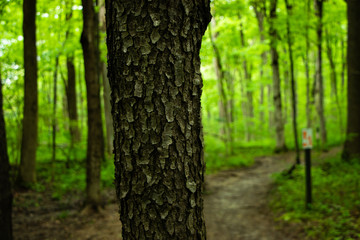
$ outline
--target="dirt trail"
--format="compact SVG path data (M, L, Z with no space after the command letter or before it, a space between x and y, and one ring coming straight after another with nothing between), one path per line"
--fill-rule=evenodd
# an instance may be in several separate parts
M224 171L211 175L206 178L206 189L209 194L205 195L204 201L205 203L205 216L207 228L207 235L209 240L271 240L294 239L290 236L286 236L275 228L275 224L270 216L267 208L268 194L271 188L272 181L271 176L273 173L281 171L287 168L294 160L293 154L285 154L283 155L257 158L253 167L247 169Z
M254 166L244 169L223 171L206 177L206 192L204 196L207 231L208 240L271 240L294 239L290 236L286 236L277 230L274 223L268 213L267 205L268 195L272 183L271 174L278 172L290 166L294 159L293 154L285 154L276 156L256 158ZM42 199L40 205L14 208L14 226L15 240L37 240L41 239L62 240L68 239L83 240L110 240L121 239L121 226L118 215L113 191L106 199L113 199L106 207L102 213L94 216L82 216L78 214L79 202L79 195L76 202L69 200L65 203L60 204L56 201L46 200L48 198L38 193L30 193L20 194L16 197L17 205L33 199Z

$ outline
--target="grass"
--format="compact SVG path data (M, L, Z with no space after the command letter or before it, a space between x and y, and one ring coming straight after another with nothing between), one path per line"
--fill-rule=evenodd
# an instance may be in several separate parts
M313 203L310 210L305 210L305 205L304 201L305 197L305 176L303 167L299 167L294 173L291 179L285 177L280 174L275 176L276 182L276 187L272 195L271 206L280 222L298 223L305 231L308 239L347 239L360 239L360 161L345 162L341 161L340 156L338 156L326 159L319 165L312 168L313 194Z

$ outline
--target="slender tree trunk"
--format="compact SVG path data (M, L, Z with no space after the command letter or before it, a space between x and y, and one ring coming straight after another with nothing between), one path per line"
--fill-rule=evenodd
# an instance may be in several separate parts
M4 118L3 107L2 85L1 72L1 66L0 69L0 235L2 240L13 240L12 231L12 197L10 179L9 173L10 169L9 159L8 157L7 148L6 131Z
M266 13L266 1L262 0L258 1L255 1L252 3L254 10L258 23L259 30L260 36L260 42L263 44L265 40L264 20ZM260 115L260 120L262 127L265 119L264 114L263 107L264 109L264 85L265 84L261 83L260 90L260 108L261 106ZM267 62L267 51L264 51L261 55L262 63L261 61L260 73L260 77L261 81L263 81L264 75L264 67L266 66Z
M110 97L111 91L108 78L107 65L106 63L101 60L101 68L103 88L103 92L104 110L105 114L106 134L106 149L108 154L112 156L113 150L113 142L114 138L113 123L111 112L111 101ZM100 6L100 11L99 15L100 23L100 29L104 34L105 36L106 28L105 7L105 1L101 1Z
M341 80L341 91L342 99L343 99L345 84L345 79L346 65L346 61L345 50L346 52L344 40L343 38L341 41L341 53L342 63Z
M221 57L218 49L215 42L218 34L217 32L213 33L211 32L211 28L215 29L216 25L215 18L212 18L210 29L211 41L215 57L213 61L214 62L215 74L216 72L218 90L220 98L219 105L219 113L220 121L224 122L221 132L224 136L226 148L226 152L231 155L233 152L233 146L232 133L230 115L231 109L229 109L229 102L225 89L227 81L225 81L225 72L223 69L221 62Z
M104 92L103 96L104 100L105 120L106 124L106 133L107 151L110 156L113 152L113 144L114 136L113 125L113 121L111 113L111 107L110 96L111 91L109 81L107 75L107 67L106 63L102 62L102 68L103 86Z
M253 97L253 93L251 89L251 76L249 68L247 59L244 57L243 62L243 67L245 84L246 96L246 119L245 119L248 131L247 132L247 140L248 142L252 140L253 138L254 117ZM246 46L242 22L240 25L240 33L241 45L244 49ZM239 15L239 19L241 20L241 18Z
M347 133L342 157L346 160L353 158L360 158L360 96L359 98L360 90L360 44L359 46L360 38L360 1L356 0L348 0L347 2L348 6L347 10L348 16L348 47L347 51L348 75L348 102Z
M56 131L57 125L56 120L56 116L57 96L57 80L58 70L59 60L59 56L56 56L55 63L55 68L53 80L53 109L52 128L52 160L51 165L52 163L51 170L51 180L54 181L54 175L56 156Z
M120 201L120 211L123 239L206 239L202 194L204 177L203 142L200 99L202 83L199 54L202 37L210 20L210 1L175 1L161 0L142 3L130 0L106 0L107 18L107 41L109 52L109 77L112 90L112 102L115 133L115 172L117 196Z
M37 61L36 38L36 0L24 0L23 5L23 23L24 45L24 67L25 71L24 82L25 89L24 98L24 111L23 126L21 150L21 156L20 169L18 179L18 183L26 187L30 184L36 182L36 154L38 134L37 132L38 126L38 101L37 78Z
M327 30L325 31L326 37L326 43L327 55L330 67L330 72L331 86L332 94L335 98L335 102L338 114L339 124L340 135L343 136L344 131L343 127L342 116L342 109L340 104L338 91L337 86L337 76L336 67L333 55L333 50L332 52L330 37L328 32Z
M289 4L288 0L285 0L286 7L288 16L287 19L286 23L287 27L287 41L289 54L290 70L291 95L292 111L292 121L294 137L294 141L296 154L296 164L300 164L300 153L298 139L297 114L297 103L296 98L297 100L296 89L296 85L294 71L294 63L292 45L293 47L293 40L291 31L290 26L290 18L292 14L291 10L293 6Z
M316 83L318 91L317 110L319 118L320 124L321 147L321 149L326 150L327 146L327 138L326 125L324 113L324 89L323 85L322 66L322 40L323 26L322 22L323 12L323 0L315 0L315 12L318 19L317 28L316 33L317 31L317 50L316 73Z
M71 143L71 150L74 146L74 144L80 141L81 135L78 125L77 97L76 94L76 74L74 62L74 56L72 53L68 53L66 58L67 74L66 97L67 101L67 105L69 120ZM66 3L67 6L66 21L69 24L72 17L72 13L73 1L71 0L67 0ZM66 32L66 39L69 39L72 34L72 32L69 26Z
M310 57L309 59L310 42L309 38L310 10L310 1L312 0L307 0L306 5L306 16L307 16L305 32L306 43L305 56L304 60L306 79L306 109L307 127L311 129L312 123L312 104L310 90L311 83L310 76L310 70L309 65Z
M101 117L100 94L99 71L99 44L98 46L99 40L98 32L99 28L98 23L98 16L95 10L93 0L82 0L83 10L83 19L84 25L81 37L81 42L83 50L85 71L85 76L87 95L88 127L87 158L87 187L86 185L87 200L86 198L87 206L95 209L99 207L101 199L100 188L100 168L101 162L104 158L104 150L102 121Z
M282 113L281 89L279 67L279 58L277 48L277 31L274 25L274 22L277 17L276 11L277 5L277 0L270 0L270 33L269 31L270 38L270 47L272 63L273 75L273 96L275 108L275 113L274 117L276 130L276 145L275 152L280 152L287 151L287 148L285 144L284 129L284 123Z

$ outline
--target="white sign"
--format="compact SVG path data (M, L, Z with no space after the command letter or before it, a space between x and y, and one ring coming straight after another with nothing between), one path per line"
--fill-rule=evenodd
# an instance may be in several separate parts
M304 128L306 129L302 129L302 143L303 149L312 149L313 145L313 140L312 129L310 128Z

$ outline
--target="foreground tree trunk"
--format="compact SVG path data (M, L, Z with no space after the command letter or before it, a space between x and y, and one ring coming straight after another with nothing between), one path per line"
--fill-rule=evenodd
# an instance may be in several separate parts
M37 78L37 61L36 38L36 0L24 0L23 5L23 23L24 45L24 67L25 71L24 82L25 89L24 96L24 111L22 137L20 170L17 182L26 187L30 184L36 182L36 159L38 119L38 101Z
M2 240L13 240L12 233L12 200L11 187L9 177L9 172L10 168L7 150L6 132L5 125L3 109L3 103L2 88L1 75L0 76L0 236ZM1 68L0 73L1 74Z
M324 89L323 85L322 64L322 40L323 26L322 22L323 12L323 0L315 0L315 12L318 19L317 27L316 31L317 35L317 50L316 73L316 79L317 97L317 111L320 123L321 146L321 149L326 150L327 138L326 125L324 113Z
M140 2L128 0L106 0L107 20L107 41L109 52L109 77L112 90L112 108L115 132L115 179L117 196L120 201L120 216L123 228L123 239L206 239L202 195L204 176L203 145L200 105L202 83L199 53L202 37L210 20L210 1L169 1L165 0Z
M275 109L274 117L275 121L274 123L276 128L276 145L275 152L280 152L287 151L287 148L285 144L284 129L284 125L282 113L282 107L280 83L279 64L279 57L277 49L277 31L275 27L274 22L277 17L276 11L277 5L277 0L270 0L270 27L269 31L270 37L270 47L272 63L273 75L273 97L274 101Z
M82 0L83 10L83 21L84 25L81 37L81 42L83 50L85 71L85 76L87 95L88 127L87 159L87 184L86 189L87 197L86 202L87 206L96 209L100 206L101 197L100 192L100 168L101 162L104 158L104 150L102 121L101 117L100 94L99 71L99 63L98 28L98 16L95 11L93 0Z
M360 38L360 2L357 0L347 0L348 8L348 49L347 53L348 57L347 59L348 67L348 114L347 131L343 154L343 158L347 160L353 158L360 158L360 96L359 98L360 90L360 44L359 46Z

